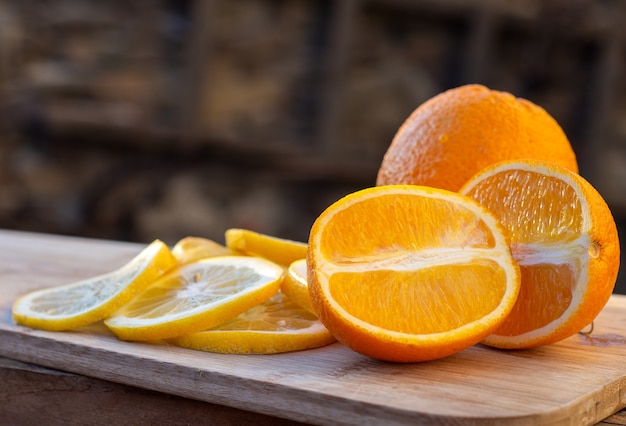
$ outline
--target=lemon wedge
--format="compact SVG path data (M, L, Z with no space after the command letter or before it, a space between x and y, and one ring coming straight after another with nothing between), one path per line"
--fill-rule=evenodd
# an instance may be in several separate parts
M232 228L225 231L225 238L226 246L235 252L251 256L261 257L272 261L282 266L287 267L294 261L306 257L307 248L307 244L302 242L281 238L260 233L245 229Z
M173 344L190 349L226 354L271 354L310 349L325 346L335 341L334 337L322 324L315 315L299 306L295 301L279 292L269 300L254 307L233 319L221 325L206 331L189 334L168 341Z
M167 246L161 240L155 240L128 263L112 272L61 286L31 292L18 299L13 306L13 319L18 324L34 328L55 331L69 330L85 326L104 319L119 308L178 263Z
M193 262L205 258L228 255L234 254L227 247L209 239L198 237L189 236L182 239L177 242L172 249L172 253L177 259L180 265Z
M243 256L220 256L201 260L183 265L171 271L145 290L134 299L105 321L105 325L120 339L141 341L166 339L204 330L225 322L268 299L278 292L284 275L283 268L265 259Z
M307 268L306 259L300 259L291 263L288 268L285 278L281 286L281 291L295 301L297 304L310 312L314 313L309 294L307 278Z

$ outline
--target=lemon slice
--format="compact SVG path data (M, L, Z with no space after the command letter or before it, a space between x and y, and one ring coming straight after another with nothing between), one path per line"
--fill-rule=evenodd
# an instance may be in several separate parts
M16 323L34 328L54 331L69 330L85 326L104 319L123 305L165 273L176 265L176 260L167 246L159 240L155 240L128 263L115 271L62 286L32 292L18 299L13 306L13 318Z
M193 237L189 236L182 239L176 243L172 250L173 255L177 258L180 265L193 262L205 258L228 255L232 254L231 250L224 246L212 240L199 237Z
M307 244L302 242L270 236L245 229L232 228L225 231L225 241L228 248L236 252L251 256L263 257L285 267L289 266L294 261L306 257L307 248Z
M168 340L173 344L190 349L227 354L271 354L316 348L327 345L336 340L332 335L314 315L296 304L294 300L279 292L269 300L252 308L239 316L221 325L206 331L191 334Z
M281 287L282 292L294 300L297 304L310 312L314 313L309 294L307 278L307 268L306 259L300 259L291 263Z
M170 338L207 329L225 322L268 299L278 292L283 276L283 268L265 259L242 256L220 256L202 260L184 265L171 271L145 290L111 317L104 322L118 338L125 340L157 340Z

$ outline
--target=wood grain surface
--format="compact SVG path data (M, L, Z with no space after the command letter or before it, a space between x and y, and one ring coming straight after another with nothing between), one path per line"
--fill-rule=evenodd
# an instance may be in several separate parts
M0 424L14 426L39 425L52 426L83 425L112 425L121 426L150 425L185 426L197 424L208 424L228 426L296 426L302 423L162 393L38 366L0 357Z
M592 336L577 335L555 345L527 351L502 351L478 345L442 360L412 364L385 363L362 356L337 343L324 348L278 355L248 356L210 354L171 346L161 342L133 343L118 341L101 323L72 332L45 332L15 325L11 318L11 304L20 295L30 290L62 284L117 268L142 249L142 245L5 231L0 231L0 356L118 384L306 423L323 424L372 424L513 425L542 424L575 425L594 424L626 406L626 336L626 296L614 296L598 318Z

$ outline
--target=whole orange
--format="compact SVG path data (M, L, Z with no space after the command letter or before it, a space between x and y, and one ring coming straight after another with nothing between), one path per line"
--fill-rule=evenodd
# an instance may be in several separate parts
M413 112L398 130L382 161L377 178L377 185L396 184L416 184L458 191L468 179L488 165L505 160L532 159L553 162L578 173L578 167L575 154L565 133L553 117L541 107L525 99L517 98L510 93L492 90L482 85L465 85L441 93L422 104Z

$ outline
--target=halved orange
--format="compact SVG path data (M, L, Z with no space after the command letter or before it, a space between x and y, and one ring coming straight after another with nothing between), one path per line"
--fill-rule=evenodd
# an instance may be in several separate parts
M313 308L321 321L337 339L357 352L379 359L400 362L426 361L447 356L471 346L493 332L504 320L514 305L520 286L519 270L511 255L505 231L491 212L473 200L446 190L407 185L391 185L365 189L348 195L328 207L317 219L311 228L307 261L309 291Z
M504 323L483 341L489 345L504 348L526 348L549 344L571 336L591 323L607 302L615 284L620 262L620 250L616 226L608 206L592 185L579 175L555 164L530 160L499 163L486 168L473 177L459 191L478 201L496 214L505 228L509 229L513 256L520 266L522 279L520 295L514 309Z

